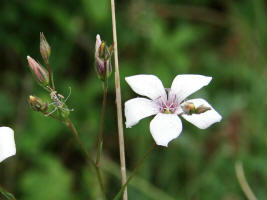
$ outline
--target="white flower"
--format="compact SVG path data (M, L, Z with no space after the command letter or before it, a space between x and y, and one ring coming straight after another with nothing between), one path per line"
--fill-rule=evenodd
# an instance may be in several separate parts
M188 74L186 75L177 75L174 80L170 89L169 88L167 94L159 78L153 75L136 75L124 78L126 81L137 94L148 97L150 99L139 97L128 100L125 104L126 127L130 128L136 124L142 119L152 115L156 115L150 124L150 131L157 145L167 146L170 141L178 137L182 130L182 123L179 114L185 119L196 126L201 129L205 129L214 123L221 121L222 118L220 114L216 112L206 100L202 99L193 99L186 101L185 100L188 96L205 86L213 79L209 77L201 75L192 75ZM199 114L186 112L183 109L188 105L192 105L196 108L204 108Z
M16 150L14 136L14 132L11 128L7 127L0 127L0 162L1 162L7 158L16 154Z

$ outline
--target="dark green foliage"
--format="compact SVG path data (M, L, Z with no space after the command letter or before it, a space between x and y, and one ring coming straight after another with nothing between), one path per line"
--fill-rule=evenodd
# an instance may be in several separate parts
M117 10L118 42L122 95L124 101L136 96L125 82L123 77L142 73L155 74L161 79L166 87L170 86L172 81L177 74L191 73L213 76L212 83L195 95L207 99L223 116L222 122L213 126L206 130L200 130L183 120L183 131L179 138L170 143L168 148L159 147L152 153L128 188L129 199L148 200L163 196L167 199L246 199L236 179L234 165L236 160L242 160L247 180L258 199L267 199L267 169L266 149L267 139L266 133L267 105L266 86L267 82L267 27L266 4L263 0L230 2L206 0L194 1L155 0L151 1L141 0L137 1L117 1ZM17 155L0 164L0 184L10 192L14 193L17 199L38 200L99 199L99 190L93 168L88 167L84 156L71 134L64 125L39 113L33 112L27 104L28 95L32 94L44 99L48 100L43 91L31 77L26 58L28 54L37 60L42 61L39 51L39 33L43 31L51 47L50 62L57 90L60 94L67 96L69 86L73 90L68 103L69 107L76 109L70 115L88 149L92 154L96 153L97 139L100 123L102 95L102 83L98 80L94 70L94 52L95 38L98 33L108 44L112 44L111 18L109 1L105 0L94 1L48 0L2 0L0 11L0 122L15 129L17 148ZM114 82L114 74L109 81L102 161L105 186L109 200L120 190L119 160ZM132 170L153 141L149 128L151 118L143 120L131 129L125 129L127 164L128 169Z

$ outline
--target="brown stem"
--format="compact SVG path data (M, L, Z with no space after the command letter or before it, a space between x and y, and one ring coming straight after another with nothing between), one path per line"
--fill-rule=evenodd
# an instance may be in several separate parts
M126 182L126 177L127 179L126 172L125 152L124 141L123 131L122 112L121 98L120 79L119 73L118 54L117 40L116 25L115 6L114 0L111 0L111 4L112 24L113 35L114 51L115 71L115 78L116 98L117 113L118 125L118 132L119 140L120 158L121 170L122 180L122 184L123 186ZM123 196L123 200L127 200L127 188L125 188L125 191Z

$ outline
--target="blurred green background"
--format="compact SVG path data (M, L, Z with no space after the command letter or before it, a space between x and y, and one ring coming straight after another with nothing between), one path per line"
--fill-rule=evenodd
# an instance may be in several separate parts
M225 1L221 0L150 0L139 0L123 1L116 1L117 9L117 25L120 71L123 102L136 96L124 80L125 76L144 73L157 75L168 88L177 74L191 73L212 76L213 80L209 86L197 92L195 96L206 98L223 117L222 122L214 125L206 130L200 130L183 120L183 133L171 143L168 148L157 147L146 161L128 188L129 199L151 200L204 199L240 200L245 198L237 180L234 167L236 160L242 160L247 179L253 191L259 199L267 199L267 138L266 134L267 104L266 88L267 84L267 22L266 3L262 0ZM90 152L95 155L100 119L102 95L102 86L93 68L95 37L98 32L108 44L112 43L110 4L109 0L1 0L0 15L0 124L14 128L18 154L0 164L0 184L13 193L20 200L47 200L100 199L99 189L93 167L87 167L85 158L68 129L56 121L31 110L27 102L28 95L33 94L43 98L49 95L36 84L29 71L26 56L30 55L37 60L42 61L39 51L39 32L44 32L52 48L51 66L54 73L57 90L64 95L68 95L68 87L72 87L72 94L68 106L76 110L70 114L80 133L81 138ZM108 101L104 131L104 146L102 163L103 175L108 199L112 198L120 188L119 154L117 132L114 80L114 73L109 82ZM138 161L153 142L149 129L151 117L143 120L131 129L125 129L125 138L127 167L130 172Z

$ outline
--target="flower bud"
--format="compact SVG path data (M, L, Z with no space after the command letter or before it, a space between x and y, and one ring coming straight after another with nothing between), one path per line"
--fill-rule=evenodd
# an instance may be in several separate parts
M44 113L45 112L48 110L48 104L47 102L43 102L40 98L30 95L29 98L29 103L31 107L34 111L39 111Z
M47 71L38 63L32 58L29 56L27 56L28 63L32 72L36 78L39 84L43 86L47 86L49 83L49 76Z
M97 35L96 37L95 52L95 68L98 76L102 81L106 81L108 79L112 72L111 60L111 56L113 51L113 46L112 46L108 48L105 43L106 42L101 41L100 36L101 35Z
M203 105L201 105L197 108L196 108L195 112L196 114L200 114L205 112L209 110L211 110L211 108Z
M49 58L51 51L50 47L43 33L41 31L40 36L40 52L42 57L46 64L50 63L49 62Z

